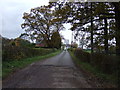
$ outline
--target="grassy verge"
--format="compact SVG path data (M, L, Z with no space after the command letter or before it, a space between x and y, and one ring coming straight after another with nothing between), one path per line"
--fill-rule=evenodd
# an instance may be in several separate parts
M104 81L114 85L117 85L117 81L118 77L117 78L117 73L113 74L106 74L102 72L97 68L94 67L90 64L86 62L81 61L81 60L74 56L73 52L69 51L71 56L72 57L74 61L77 66L82 68L84 71L88 72L101 79L104 80Z
M86 52L91 53L91 50L83 50Z
M19 60L16 60L8 62L3 62L2 65L2 78L4 79L5 78L13 72L19 69L23 68L32 63L38 61L51 57L56 55L62 52L61 50L57 51L54 51L56 52L45 55L41 56L37 56L30 58L23 59Z

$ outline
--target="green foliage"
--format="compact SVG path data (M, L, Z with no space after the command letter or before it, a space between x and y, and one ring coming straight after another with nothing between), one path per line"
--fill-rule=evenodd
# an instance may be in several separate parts
M51 53L47 53L45 49L40 49L36 48L39 50L42 50L46 52L44 55L37 56L33 57L29 57L24 59L17 60L7 61L3 62L2 67L2 74L3 80L5 78L10 74L18 69L19 69L23 68L32 63L36 61L38 61L51 57L56 55L60 53L62 51L58 50L57 50Z
M15 46L28 47L32 47L32 43L31 43L27 40L19 38L17 38L14 40Z
M90 62L90 54L86 52L85 53L82 49L78 48L79 49L75 49L74 53L76 57L80 58L82 61L86 62Z
M78 44L76 43L72 43L71 46L73 48L77 48L78 46Z
M57 15L65 18L62 18L64 22L71 23L72 27L71 26L70 30L74 31L74 35L75 39L79 40L80 41L81 47L82 48L84 44L88 47L90 46L92 50L90 51L96 50L94 51L100 52L104 50L105 53L109 53L107 52L110 51L109 46L113 46L111 45L117 46L116 51L116 52L120 53L119 42L120 42L119 38L120 26L120 18L119 20L120 15L120 11L119 9L120 3L98 2L92 2L80 3L82 2L76 3L71 3L67 2L67 3L58 2L58 3L52 5L55 6L56 4L55 10L56 14ZM84 34L80 32L88 33L85 35L85 39L80 37ZM57 7L58 5L58 8L56 8ZM82 40L79 39L84 39ZM115 42L116 40L116 44ZM90 42L92 43L89 43Z
M23 46L30 46L31 44L29 41L21 39L20 41L20 45Z
M37 49L26 47L17 46L7 45L9 46L5 46L2 48L3 54L2 52L2 57L3 61L7 61L18 60L25 58L30 57L41 55L45 55L45 54L53 52L53 50L51 49Z
M90 53L91 53L91 50L89 49L87 49L83 51Z
M103 54L105 55L97 53L93 53L92 55L91 53L91 64L94 66L100 68L98 69L105 73L111 74L117 72L118 64L118 60L117 56L111 56L107 55Z
M10 39L2 37L2 47L6 47L9 46L7 47L11 46L15 46L28 47L35 47L34 43L30 43L30 41L24 39L18 38L14 39Z
M23 17L24 21L24 22L21 26L24 30L25 28L26 34L30 36L32 40L34 39L42 41L43 39L47 45L45 46L50 47L52 46L51 43L51 37L54 31L54 30L59 31L64 29L64 27L61 23L61 20L58 19L58 21L55 15L54 14L54 10L51 9L50 6L43 6L39 7L31 9L30 13L24 13Z
M118 73L119 71L116 67L119 65L115 62L117 62L116 59L118 57L109 56L109 59L107 59L107 56L106 59L104 55L100 55L94 56L95 55L91 56L95 58L92 58L90 62L86 62L82 60L83 59L79 57L82 56L80 53L78 58L78 56L76 56L74 52L75 50L73 51L69 50L70 54L72 57L76 65L82 69L86 71L84 72L88 72L93 74L99 78L105 81L117 86L119 79L118 81L119 77L118 78L119 73ZM110 60L108 63L109 65L110 61L112 63L108 66L104 65L106 64L101 64L102 60L99 59L103 59L104 60L103 63L107 63L107 61ZM85 53L81 50L78 51L83 53ZM94 61L94 65L93 63ZM112 64L113 63L115 64ZM106 68L107 67L109 68Z
M11 40L7 38L2 37L2 41L1 39L2 43L2 47L5 46L9 45L10 44L12 40Z
M57 49L61 48L61 38L59 32L54 32L52 35L51 40L51 44L53 48L57 48Z
M97 53L92 53L92 54L82 51L84 50L79 49L75 49L74 52L75 56L81 60L81 61L90 63L92 65L97 68L101 71L108 74L116 73L117 72L118 64L118 57L117 56L113 56Z
M13 46L15 46L15 41L12 40L9 44Z

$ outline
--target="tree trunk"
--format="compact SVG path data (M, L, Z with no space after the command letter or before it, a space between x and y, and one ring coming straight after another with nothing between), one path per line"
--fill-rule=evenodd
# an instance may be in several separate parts
M104 32L104 36L105 40L104 43L105 49L105 53L108 54L108 35L107 24L108 26L107 22L107 18L105 18L104 21L105 25Z
M116 7L114 9L115 13L116 27L116 38L115 36L116 40L116 55L120 56L120 3L116 2L115 2L112 4Z
M92 10L92 1L91 3L91 53L93 53L93 23Z

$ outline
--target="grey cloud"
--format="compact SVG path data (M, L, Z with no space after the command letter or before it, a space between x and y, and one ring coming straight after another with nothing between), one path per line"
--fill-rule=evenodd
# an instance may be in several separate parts
M42 1L42 3L41 2L41 0L33 0L35 1L31 0L27 1L29 0L3 0L1 1L0 2L0 6L2 14L0 14L0 19L2 18L1 22L0 23L0 29L2 29L2 35L9 38L15 38L19 36L20 34L24 32L25 31L20 28L22 27L20 27L23 21L22 17L24 12L29 12L30 9L41 5L42 4L45 4L47 2Z

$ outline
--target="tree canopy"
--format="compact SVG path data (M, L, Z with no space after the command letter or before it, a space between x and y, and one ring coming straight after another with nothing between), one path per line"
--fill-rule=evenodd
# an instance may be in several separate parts
M54 32L51 38L52 46L53 48L57 48L57 49L61 48L61 37L59 33L60 32Z
M52 34L56 31L59 32L59 31L64 29L63 24L66 23L71 23L72 26L71 29L75 34L74 35L75 39L79 39L81 45L86 44L88 48L89 47L90 47L92 52L99 51L99 52L103 52L104 51L107 55L109 52L111 47L115 47L116 49L116 54L119 55L120 55L120 20L120 3L118 2L114 3L110 2L81 2L62 2L58 1L56 2L50 2L48 6L43 6L32 9L31 9L30 13L24 13L23 19L25 20L23 24L22 23L22 28L24 28L28 34L37 39L45 40L48 46L50 46L51 38L53 39L54 35ZM82 40L87 40L84 42L80 41ZM83 35L81 34L85 34L85 36Z
M55 17L53 12L55 11L51 9L50 6L42 6L40 7L36 7L38 8L31 9L30 13L24 13L23 17L24 21L24 22L21 26L24 30L25 28L26 33L34 39L39 40L37 39L42 40L44 40L49 48L50 46L51 48L51 37L54 31L59 31L65 28L63 26L57 19L54 19L57 17Z

